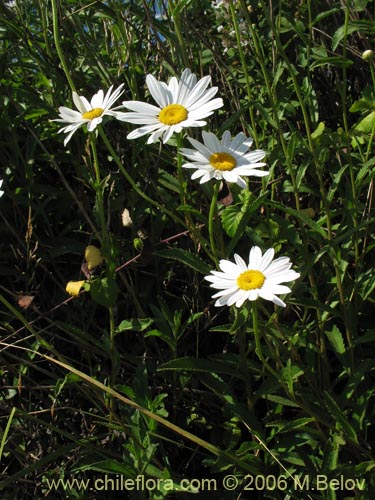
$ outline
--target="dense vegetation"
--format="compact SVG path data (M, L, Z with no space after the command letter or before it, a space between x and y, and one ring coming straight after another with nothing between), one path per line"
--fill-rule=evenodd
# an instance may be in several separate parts
M3 181L0 202L0 429L0 495L3 500L189 498L242 499L370 499L375 497L375 417L374 230L373 186L375 147L374 3L365 0L203 1L193 0L17 0L0 4L0 177ZM121 101L154 102L145 83L148 73L163 83L180 76L186 67L200 79L209 75L224 105L207 118L205 129L221 136L227 129L233 137L240 132L255 139L252 148L264 150L267 176L246 178L247 188L213 179L201 185L185 168L181 147L191 147L187 135L201 141L201 127L176 133L168 142L147 143L148 136L129 140L126 136L138 126L107 116L93 132L79 127L66 146L57 122L60 105L73 109L72 91L91 99L96 92L124 84ZM235 253L246 261L252 246L275 250L275 257L287 256L300 277L291 283L285 309L261 298L238 307L217 306L206 278L222 259L232 260ZM113 487L107 479L135 480L142 475L149 487ZM106 490L100 482L86 489L80 482L52 484L57 479L107 480ZM105 260L91 267L87 247L98 247ZM68 281L82 281L72 295L65 291ZM183 479L193 480L188 489Z

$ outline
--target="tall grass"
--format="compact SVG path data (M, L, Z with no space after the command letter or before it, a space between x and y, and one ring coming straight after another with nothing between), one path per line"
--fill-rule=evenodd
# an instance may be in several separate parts
M200 489L197 498L205 498L204 483L195 481L185 491L183 479L215 479L214 498L321 499L370 499L375 496L374 457L375 326L372 312L374 299L373 198L375 114L374 60L370 51L374 46L374 5L367 1L273 1L269 2L172 0L164 1L18 0L0 5L1 51L0 179L4 179L0 204L0 358L1 392L0 487L2 499L186 498ZM73 108L72 90L89 98L99 90L125 83L122 99L152 102L144 82L148 73L165 82L186 68L202 77L209 74L225 104L208 119L207 131L243 133L254 138L254 147L266 151L267 178L249 178L249 189L212 182L199 185L182 166L181 147L189 147L185 132L166 143L146 144L147 139L129 140L125 136L136 127L110 118L92 135L79 128L65 148L56 123L59 105ZM234 252L245 258L253 245L288 256L301 277L292 285L285 310L259 298L255 307L216 307L205 277L221 259L232 259ZM55 487L50 481L60 479L92 480L104 478L160 479L159 487L118 491L86 489L79 483ZM86 279L85 248L91 244L101 249L105 262ZM85 280L79 297L70 297L64 288L70 280ZM133 223L123 224L122 213L128 209ZM191 129L189 135L201 141L201 129Z

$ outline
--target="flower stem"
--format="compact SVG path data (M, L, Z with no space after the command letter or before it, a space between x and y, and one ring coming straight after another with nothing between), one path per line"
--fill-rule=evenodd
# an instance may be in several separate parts
M100 166L97 152L95 131L89 134L90 138L90 143L93 157L93 161L95 176L96 206L102 239L101 238L102 251L106 261L106 274L108 278L113 278L114 274L114 266L112 265L111 258L112 253L111 248L111 239L106 225L103 194L104 188L101 177ZM111 366L110 387L113 388L116 382L117 369L115 335L115 330L114 309L113 305L108 305L109 323L110 356ZM110 394L109 405L111 417L114 413L114 406L115 400Z
M180 151L182 144L182 138L181 133L180 133L176 135L177 149L177 169L178 181L180 193L180 201L181 205L185 205L186 203L186 192L187 184L184 178L182 167L182 160L183 162L182 156Z
M244 74L248 101L250 104L253 100L252 90L253 86L251 85L250 80L248 69L248 65L245 58L241 43L241 33L240 33L238 20L236 14L235 7L232 1L230 1L229 6L232 19L232 22L236 36L237 44L237 49L240 57L242 69ZM258 140L254 110L254 106L249 106L249 110L251 125L251 133L254 138L255 143L258 148Z
M272 368L264 357L262 350L260 339L260 335L258 325L258 317L257 306L254 300L252 304L253 331L255 340L256 349L255 351L259 359L265 368L284 386L283 380L282 382L278 373Z
M100 229L102 237L102 241L101 242L104 247L104 251L107 252L107 243L108 237L106 228L104 207L103 196L103 188L101 180L100 167L97 153L95 132L89 133L90 140L90 144L93 156L93 162L95 174L95 180L96 202L96 207L98 215Z
M209 237L210 241L211 249L216 266L218 266L218 257L216 245L215 238L214 234L215 226L214 222L217 217L217 201L220 184L219 182L215 182L210 207L208 221Z
M53 33L55 46L60 60L61 65L72 91L75 92L76 90L74 83L70 75L70 73L66 63L65 58L60 45L59 35L58 28L58 14L56 0L51 0L52 11L53 25Z

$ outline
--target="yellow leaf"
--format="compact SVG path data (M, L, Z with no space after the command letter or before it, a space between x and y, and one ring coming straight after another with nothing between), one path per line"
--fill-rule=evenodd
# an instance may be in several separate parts
M83 281L69 281L66 286L66 292L72 296L74 297L78 297L80 292L80 290L85 282L85 280L81 280Z
M91 271L94 268L102 264L104 259L99 249L92 245L90 245L86 247L85 252L85 258L87 262L88 269Z

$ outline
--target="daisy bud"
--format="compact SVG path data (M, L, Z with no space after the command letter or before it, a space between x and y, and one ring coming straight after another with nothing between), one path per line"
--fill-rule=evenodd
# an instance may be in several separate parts
M372 50L365 50L362 55L362 59L366 61L371 61L373 58L374 54Z

